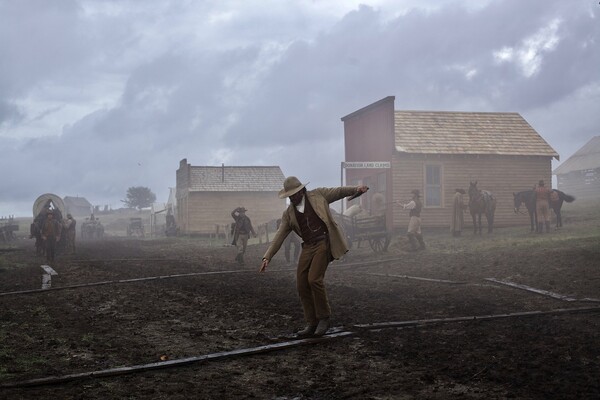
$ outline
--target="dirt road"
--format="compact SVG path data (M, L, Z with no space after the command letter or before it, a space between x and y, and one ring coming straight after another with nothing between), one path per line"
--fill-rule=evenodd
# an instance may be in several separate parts
M336 329L352 333L344 337L277 351L103 378L90 378L34 387L0 388L1 398L172 399L256 398L261 399L550 399L600 399L600 310L415 325L403 328L359 329L357 325L387 322L492 315L600 306L600 233L594 221L583 221L547 235L530 234L524 228L498 229L493 236L450 238L447 232L426 232L427 251L408 254L404 237L395 238L387 253L375 254L368 248L353 249L343 260L332 263L326 279ZM21 240L0 255L0 384L22 383L28 380L159 362L283 342L290 333L303 325L293 268L287 267L280 252L264 275L257 272L265 245L251 245L244 269L234 264L235 250L230 247L210 247L192 238L141 240L110 238L102 241L78 243L78 255L60 257L54 268L50 290L41 290L43 260L35 257L31 241ZM485 280L490 277L547 292L543 294Z

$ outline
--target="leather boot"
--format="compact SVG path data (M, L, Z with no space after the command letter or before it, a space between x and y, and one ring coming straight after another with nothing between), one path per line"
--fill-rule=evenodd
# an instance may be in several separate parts
M537 233L539 234L543 233L543 223L538 223L537 226Z
M419 243L419 250L425 250L425 245L422 234L416 234L416 237Z
M550 222L546 222L545 224L546 228L546 233L550 233Z
M330 320L329 318L325 318L320 320L314 332L314 336L320 337L321 336L325 335L330 326Z
M297 336L300 337L305 337L312 336L317 328L317 325L315 324L307 324L306 327L301 330L297 332Z
M409 240L411 247L410 251L414 251L413 252L418 250L418 247L417 240L414 234L412 233L408 233L407 236Z

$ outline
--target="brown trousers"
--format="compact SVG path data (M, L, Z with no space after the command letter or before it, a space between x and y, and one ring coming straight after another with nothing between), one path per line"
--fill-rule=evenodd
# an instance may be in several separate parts
M327 295L324 284L324 278L330 258L329 240L323 240L314 244L308 244L304 243L297 267L297 288L302 305L306 322L311 325L316 325L320 319L328 318L331 313Z
M538 223L546 222L550 222L549 205L549 204L548 200L538 200L536 203L536 210L538 218Z
M236 242L237 246L238 255L244 255L246 251L248 241L249 237L249 234L245 234L239 233L238 237Z

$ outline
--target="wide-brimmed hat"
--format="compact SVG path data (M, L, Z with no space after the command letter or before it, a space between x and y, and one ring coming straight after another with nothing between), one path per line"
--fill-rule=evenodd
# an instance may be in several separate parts
M288 176L284 181L282 190L280 190L278 195L281 199L289 197L300 191L300 190L306 186L306 184L302 184L297 177L293 176Z
M412 194L418 197L420 197L420 191L417 189L415 189L411 191Z
M544 186L545 185L544 180L539 180L538 185L540 186Z
M244 212L249 211L244 207L238 207L237 211L238 210L240 212Z

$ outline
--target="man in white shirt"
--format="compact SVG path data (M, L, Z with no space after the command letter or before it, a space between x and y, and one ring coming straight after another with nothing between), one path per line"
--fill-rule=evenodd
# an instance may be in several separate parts
M425 245L421 231L421 218L420 216L422 208L422 203L420 199L420 191L416 189L411 191L413 196L411 201L407 204L403 204L403 208L409 210L409 218L410 216L408 227L407 236L411 245L411 251L423 250L425 249Z

